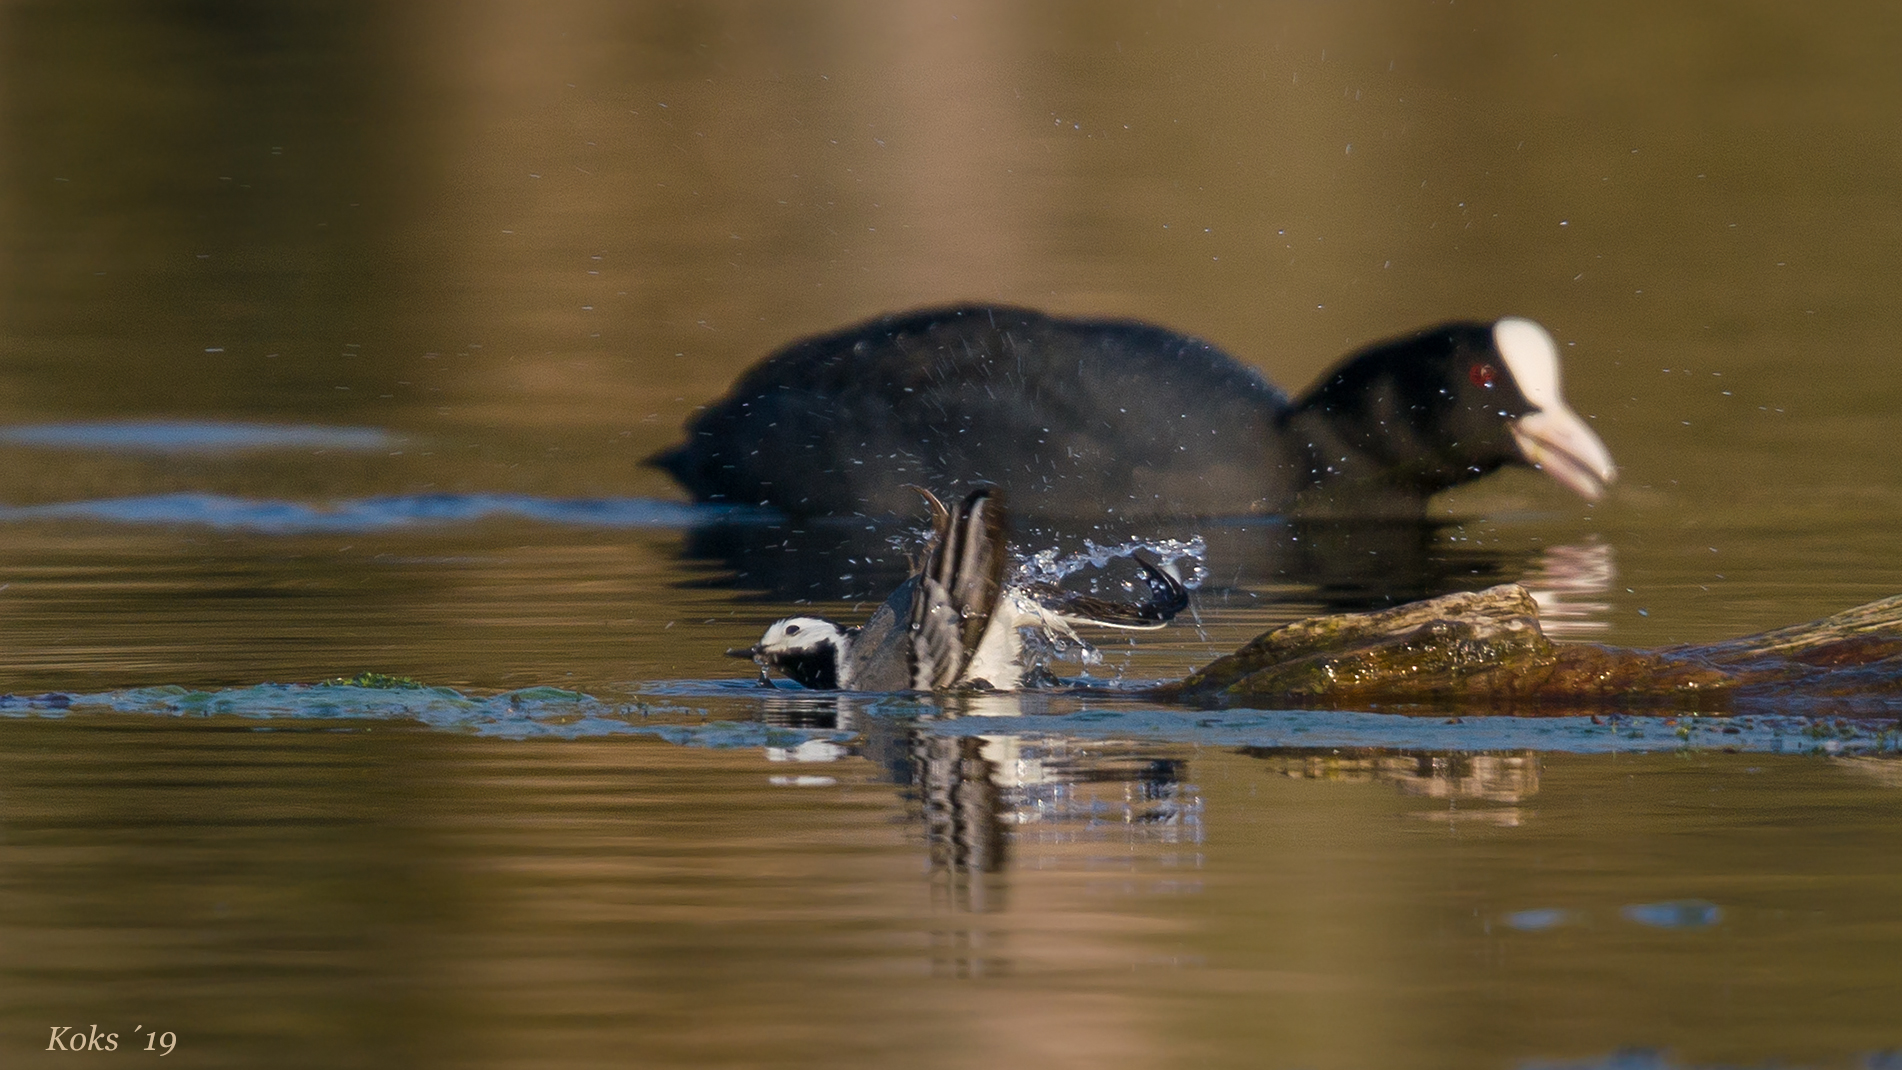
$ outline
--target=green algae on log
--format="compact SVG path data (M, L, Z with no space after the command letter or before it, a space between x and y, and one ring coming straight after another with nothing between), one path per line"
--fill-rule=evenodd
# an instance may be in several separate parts
M1665 707L1722 712L1742 703L1808 698L1834 700L1902 696L1902 597L1887 599L1815 622L1725 642L1637 651L1592 644L1554 644L1539 626L1537 604L1523 587L1508 584L1478 592L1453 594L1381 611L1310 618L1271 631L1186 677L1151 691L1155 698L1208 706L1334 706L1352 704L1505 707Z

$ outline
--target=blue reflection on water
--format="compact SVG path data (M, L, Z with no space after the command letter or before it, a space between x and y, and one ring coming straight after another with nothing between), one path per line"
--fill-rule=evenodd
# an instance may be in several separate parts
M1108 709L1087 705L1073 713L945 717L944 705L925 695L854 695L774 691L776 701L809 697L841 725L865 717L913 720L925 736L954 737L1006 733L1021 737L1136 739L1251 748L1330 749L1346 747L1453 753L1531 750L1552 753L1627 753L1708 749L1761 752L1894 754L1886 723L1857 726L1854 737L1815 742L1803 735L1804 717L1755 717L1737 734L1700 730L1686 734L1631 731L1660 717L1621 717L1617 726L1582 717L1469 716L1451 724L1437 718L1340 711L1189 710L1147 707ZM703 700L714 700L727 709L763 693L751 680L651 684L632 699L614 702L546 686L482 697L436 687L368 687L338 684L265 684L208 691L176 687L137 688L100 694L0 695L0 716L59 716L88 710L161 715L226 715L265 719L413 720L434 727L487 735L585 737L633 733L658 736L680 745L708 747L751 746L795 747L811 739L850 740L858 733L833 729L778 727L748 718L743 704L737 711L742 720L709 722ZM1696 901L1627 907L1625 917L1644 924L1689 928L1716 922L1717 907ZM1062 693L1007 697L1036 706ZM1536 923L1544 913L1530 910L1522 916Z
M1659 1051L1648 1049L1626 1049L1596 1060L1555 1062L1541 1061L1520 1064L1519 1070L1745 1070L1737 1064L1687 1064L1678 1062ZM1891 1050L1868 1053L1856 1064L1864 1070L1902 1070L1902 1051ZM1766 1068L1784 1066L1781 1062L1757 1064Z
M0 442L41 448L94 449L166 453L231 452L276 449L323 449L362 451L386 449L402 441L379 428L259 424L216 421L146 420L142 421L77 422L0 428Z
M1542 908L1514 912L1505 916L1504 921L1507 926L1522 931L1544 931L1573 923L1578 920L1578 915L1573 911L1555 908Z
M1694 1070L1666 1057L1662 1052L1646 1049L1625 1049L1595 1061L1583 1062L1537 1062L1522 1064L1520 1070Z
M795 747L816 739L845 741L855 733L821 729L788 729L756 722L709 721L697 710L640 701L618 704L604 702L584 694L551 687L535 687L489 696L470 696L446 687L368 687L342 683L266 684L206 691L174 686L139 688L95 694L48 694L33 696L0 695L0 716L63 716L86 711L178 716L234 716L270 720L414 721L428 726L507 738L572 738L630 734L652 735L680 745L713 748L754 747Z
M1721 908L1710 902L1692 899L1628 905L1621 909L1620 914L1628 920L1643 925L1659 928L1691 930L1712 927L1722 920Z
M1170 739L1207 745L1316 749L1361 747L1463 752L1525 750L1570 753L1633 753L1705 749L1781 753L1895 753L1898 742L1887 720L1849 724L1846 734L1833 731L1824 739L1813 733L1814 720L1799 716L1754 715L1748 718L1621 715L1611 716L1465 716L1451 723L1439 717L1342 711L1229 709L1214 711L1154 708L1088 709L1067 715L1011 717L1011 732L1095 737ZM948 735L979 735L996 728L983 717L937 722L932 731Z
M369 532L415 526L461 523L497 517L511 517L564 525L621 528L682 528L748 512L731 506L706 506L644 498L555 499L513 494L432 494L384 496L319 504L186 492L0 508L0 522L55 519L154 525L189 525L273 535L332 532Z

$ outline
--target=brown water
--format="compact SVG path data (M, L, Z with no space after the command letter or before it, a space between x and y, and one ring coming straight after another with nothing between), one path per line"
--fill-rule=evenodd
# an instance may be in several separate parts
M1147 318L1209 338L1295 389L1352 346L1450 317L1534 316L1560 339L1571 401L1593 420L1624 472L1608 501L1587 507L1529 472L1503 474L1436 502L1437 532L1215 527L1195 621L1105 652L1094 676L1171 677L1301 612L1516 578L1546 593L1565 634L1636 646L1711 639L1794 622L1902 591L1902 382L1893 353L1902 252L1901 25L1882 4L1539 7L1401 4L1151 5L104 4L10 3L0 10L0 691L94 695L74 708L1 706L0 849L0 1063L155 1059L133 1026L172 1032L183 1065L616 1065L1883 1066L1902 1048L1902 787L1881 752L1769 753L1766 738L1646 755L1459 724L1417 741L1384 721L1346 722L1366 747L1301 750L1283 727L1057 699L998 709L891 702L837 706L753 690L723 656L803 597L850 618L899 565L883 533L748 526L691 530L664 475L637 465L753 359L795 337L887 310L963 298ZM136 689L309 682L370 669L481 694L547 686L588 694L410 714L362 696L245 690L218 711ZM114 1055L39 1054L57 1025L120 1032ZM252 449L217 439L233 426L324 433ZM1051 714L969 732L955 712Z

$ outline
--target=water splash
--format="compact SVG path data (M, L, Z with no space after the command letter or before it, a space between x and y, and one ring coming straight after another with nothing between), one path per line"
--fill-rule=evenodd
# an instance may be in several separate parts
M1106 584L1115 585L1111 597L1144 599L1150 596L1147 583L1135 577L1112 579L1103 574L1114 562L1134 560L1140 550L1190 589L1198 587L1208 573L1202 563L1206 556L1206 541L1198 535L1188 539L1132 539L1108 548L1086 539L1083 551L1066 554L1054 547L1018 556L1011 581L1014 586L1040 583L1057 586L1070 577L1090 570L1098 574L1090 576L1086 586L1091 595L1103 595ZM1099 647L1075 634L1027 627L1020 630L1027 660L1041 667L1065 660L1087 667L1103 664L1104 657ZM1185 570L1179 563L1186 560L1192 563Z
M1019 560L1015 580L1019 582L1045 582L1054 584L1085 570L1105 570L1112 562L1132 559L1139 550L1156 559L1164 569L1177 577L1189 589L1198 588L1209 575L1203 563L1207 556L1206 540L1199 534L1187 539L1131 539L1113 546L1099 546L1094 541L1086 540L1082 551L1066 554L1054 547L1025 555ZM1186 560L1192 562L1186 570L1179 567L1178 563ZM1091 593L1098 593L1096 581L1092 581Z

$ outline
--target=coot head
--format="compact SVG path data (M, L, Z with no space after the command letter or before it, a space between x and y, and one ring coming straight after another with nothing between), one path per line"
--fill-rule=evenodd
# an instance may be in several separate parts
M1544 328L1529 319L1510 317L1497 321L1492 330L1494 343L1519 393L1530 406L1507 425L1524 460L1590 501L1599 499L1616 476L1616 468L1604 443L1562 399L1559 381L1559 360L1556 345Z
M1532 466L1589 500L1599 499L1617 474L1607 448L1561 397L1558 350L1549 333L1532 320L1513 317L1490 323L1452 323L1378 345L1350 357L1292 408L1284 420L1284 433L1307 453L1313 488L1332 494L1372 495L1379 487L1422 498L1515 462Z

